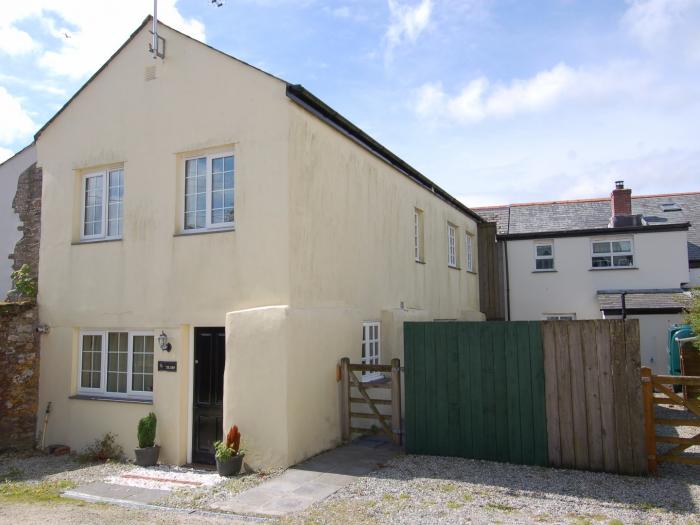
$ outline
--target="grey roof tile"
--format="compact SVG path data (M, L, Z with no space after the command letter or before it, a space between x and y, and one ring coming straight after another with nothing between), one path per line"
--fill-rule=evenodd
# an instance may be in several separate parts
M473 209L488 221L497 222L499 234L537 233L542 232L599 228L608 227L611 213L610 198L599 199L523 204L516 204ZM688 233L688 243L689 261L700 261L700 192L667 195L633 196L632 201L633 214L642 214L649 225L691 223ZM664 211L661 205L666 203L674 203L680 207L681 211Z

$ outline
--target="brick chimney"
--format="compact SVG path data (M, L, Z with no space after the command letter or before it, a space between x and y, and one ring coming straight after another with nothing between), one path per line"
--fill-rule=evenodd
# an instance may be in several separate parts
M624 189L624 181L615 181L615 188L611 194L611 199L612 217L623 216L628 216L632 215L632 204L631 197L632 189Z

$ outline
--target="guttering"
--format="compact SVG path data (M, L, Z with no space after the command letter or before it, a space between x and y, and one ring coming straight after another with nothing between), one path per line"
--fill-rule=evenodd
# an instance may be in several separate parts
M486 223L486 220L445 191L389 150L307 90L301 85L288 84L286 91L287 97L328 124L332 127L399 171L403 174L474 220L478 223Z
M534 232L507 234L503 234L496 236L500 240L520 240L569 237L590 236L597 236L616 235L626 233L646 233L676 231L686 231L690 228L690 223L686 222L684 223L655 225L610 228L606 227L574 230L561 230L545 232Z

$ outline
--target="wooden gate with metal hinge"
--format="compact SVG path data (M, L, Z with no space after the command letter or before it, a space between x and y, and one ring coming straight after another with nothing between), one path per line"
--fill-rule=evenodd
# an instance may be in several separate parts
M348 357L341 359L338 369L337 378L341 384L341 411L342 437L343 441L349 441L353 434L368 434L372 429L352 425L352 419L370 419L377 422L379 430L388 435L396 445L400 445L402 441L401 420L401 368L399 359L392 359L391 365L351 364ZM362 382L354 372L369 373L375 372L386 374L383 379L369 382ZM382 399L372 398L371 391L390 390L390 399ZM353 405L363 405L369 412L361 412L353 411ZM391 406L391 414L381 413L379 406ZM361 397L356 397L351 394L354 388Z

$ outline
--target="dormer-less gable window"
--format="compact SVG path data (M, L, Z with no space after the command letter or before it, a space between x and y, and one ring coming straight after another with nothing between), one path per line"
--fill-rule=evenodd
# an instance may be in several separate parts
M223 228L231 228L234 224L234 154L227 154L217 154L185 159L185 178L184 231L192 231Z
M120 239L122 235L124 176L123 168L119 167L85 174L82 181L81 240Z

